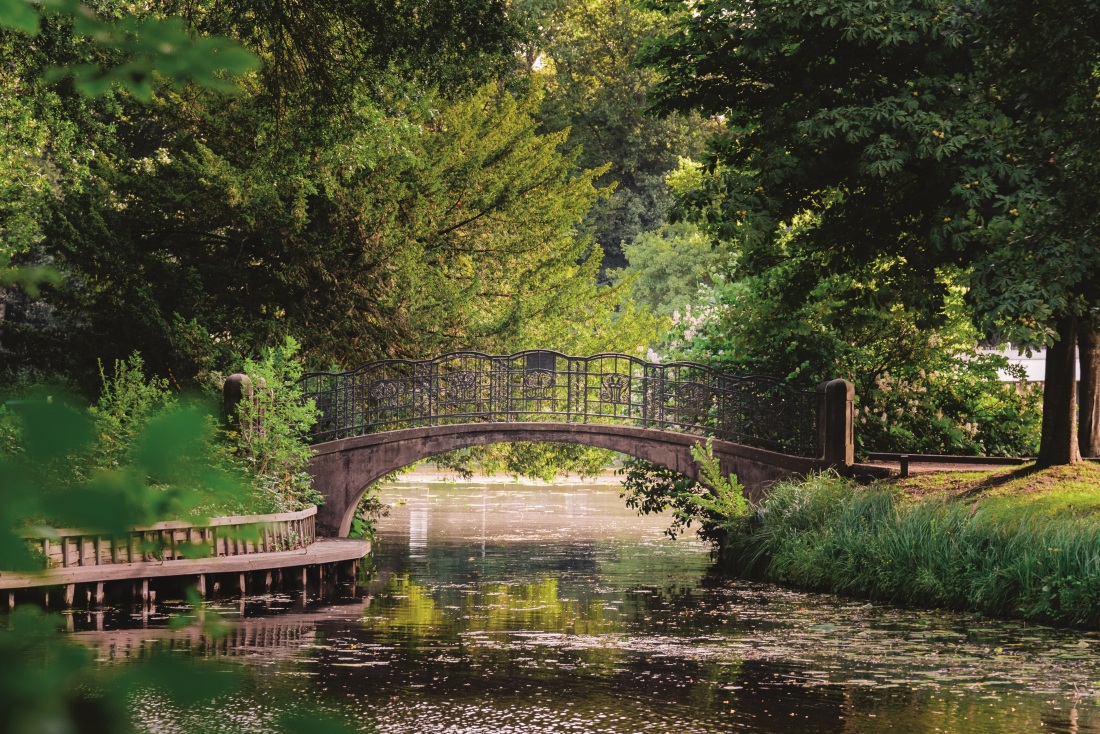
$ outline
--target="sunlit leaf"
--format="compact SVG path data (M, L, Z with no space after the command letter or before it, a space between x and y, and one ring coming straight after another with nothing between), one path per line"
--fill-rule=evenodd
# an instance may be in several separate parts
M148 489L143 474L130 470L100 471L81 488L58 495L51 495L43 501L43 508L48 514L52 521L64 526L107 534L127 532L135 526L147 523L155 519L158 502L155 494L157 490Z
M93 438L92 426L88 417L54 396L41 396L23 401L14 406L23 422L25 447L29 459L33 462L47 462L73 453L87 446Z
M26 33L35 36L39 30L39 16L31 4L23 0L0 0L0 28L6 28Z
M193 465L195 450L207 433L208 427L206 416L202 411L192 408L185 408L158 415L150 421L139 440L133 454L133 460L156 481L178 481L190 477L194 469Z

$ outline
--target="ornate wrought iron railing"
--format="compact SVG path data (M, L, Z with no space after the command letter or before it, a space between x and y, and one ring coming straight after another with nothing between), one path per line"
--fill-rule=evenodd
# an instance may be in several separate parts
M401 428L460 423L523 421L617 424L698 434L800 456L818 456L818 393L794 389L775 378L729 375L692 362L652 363L617 353L574 358L554 351L536 350L501 357L474 352L458 352L423 361L397 360L379 361L345 373L306 373L299 382L306 398L314 400L321 416L308 438L317 443Z

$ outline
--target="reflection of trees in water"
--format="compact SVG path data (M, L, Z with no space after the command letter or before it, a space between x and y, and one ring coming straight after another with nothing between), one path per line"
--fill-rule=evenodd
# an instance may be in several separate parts
M383 631L394 629L401 630L404 635L416 637L418 630L433 630L444 625L444 615L427 587L410 581L408 576L393 574L384 588L382 598L372 599L372 603L365 613L371 618L370 627Z
M366 627L374 642L405 649L410 657L405 664L414 666L439 653L431 648L434 641L445 641L454 647L448 655L460 657L475 668L508 668L534 658L516 658L516 639L496 633L521 633L535 646L553 658L560 647L567 644L569 659L586 668L609 669L624 653L604 636L616 636L623 631L617 612L605 610L603 599L565 598L560 592L558 578L548 577L532 583L486 583L433 590L406 577L394 575L366 612ZM593 638L583 642L576 638Z
M1041 721L1070 732L1076 710L1052 712L1042 697L1000 692L1012 710L977 693L951 690L951 686L883 691L879 666L862 658L873 650L852 639L849 654L826 659L807 651L805 642L832 640L771 637L760 629L716 640L708 606L697 589L671 589L640 595L623 614L603 607L610 600L635 596L606 594L588 600L576 598L553 577L526 583L491 583L429 586L402 576L389 576L380 594L354 604L233 621L228 636L212 641L193 629L144 629L75 633L74 638L95 646L101 659L122 661L149 654L155 648L193 652L204 658L241 661L260 671L228 705L244 717L270 717L270 706L298 705L304 697L351 709L359 718L429 728L461 709L491 729L496 715L527 708L537 693L539 705L586 722L613 712L626 731L658 718L682 729L716 731L742 725L762 731L798 730L810 722L858 722L873 714L872 724L915 731L984 731L973 722L984 721L1006 731L1036 730ZM143 700L157 723L194 724L199 731L207 713L149 697ZM778 656L775 643L799 649L803 660L793 664L790 650ZM1086 710L1080 729L1091 732L1095 716ZM879 681L839 683L853 677L873 677ZM770 728L781 719L792 729Z
M506 631L522 629L581 635L604 634L619 631L619 620L605 616L604 601L596 599L561 598L558 578L548 577L533 583L484 583L443 590L438 601L429 586L412 581L408 575L394 575L369 609L370 627L384 636L388 631L399 631L404 637L422 632L433 636L461 634L476 631Z
M428 542L423 549L417 548L416 558L411 557L403 547L408 541L407 535L391 539L385 537L377 549L377 563L397 574L429 574L428 580L445 584L470 578L472 573L487 578L508 578L522 572L523 579L544 577L551 575L594 573L600 568L599 548L595 542L570 542L566 548L546 542L514 542L506 544L490 542L483 546L462 543Z

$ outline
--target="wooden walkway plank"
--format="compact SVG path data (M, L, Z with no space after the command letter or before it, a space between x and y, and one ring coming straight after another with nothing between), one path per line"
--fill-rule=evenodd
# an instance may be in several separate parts
M370 541L345 538L328 538L319 540L304 549L204 558L130 563L72 566L51 569L38 573L18 573L0 572L0 590L6 590L126 580L145 580L152 578L231 573L242 573L359 560L371 551Z

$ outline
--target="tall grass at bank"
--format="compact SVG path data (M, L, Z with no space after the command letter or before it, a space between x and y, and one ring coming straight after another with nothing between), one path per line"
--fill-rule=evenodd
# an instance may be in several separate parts
M938 497L915 499L885 484L863 487L828 474L806 481L777 484L749 518L728 536L721 555L727 567L745 576L906 604L943 607L1059 624L1100 627L1100 514L1038 511L1026 502L970 501Z

